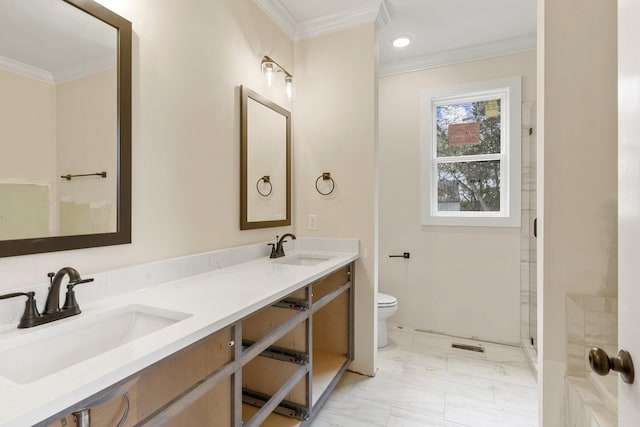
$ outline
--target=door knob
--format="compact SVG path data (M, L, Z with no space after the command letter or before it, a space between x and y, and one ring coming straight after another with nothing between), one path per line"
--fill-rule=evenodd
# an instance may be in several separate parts
M620 350L617 357L609 357L603 349L595 347L590 350L589 355L589 363L592 370L599 375L607 375L612 370L620 373L621 378L625 383L632 384L634 381L634 369L632 359L629 353L624 350Z

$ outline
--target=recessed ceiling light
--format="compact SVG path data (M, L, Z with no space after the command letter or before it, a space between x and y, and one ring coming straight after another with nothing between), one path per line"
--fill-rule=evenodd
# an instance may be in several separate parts
M393 46L397 47L398 48L402 48L407 46L411 43L411 39L409 37L403 36L397 38L393 40Z

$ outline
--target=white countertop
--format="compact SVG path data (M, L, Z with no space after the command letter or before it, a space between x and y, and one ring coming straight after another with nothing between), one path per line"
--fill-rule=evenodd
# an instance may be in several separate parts
M288 251L287 258L303 255L319 255L329 259L311 267L280 263L284 258L273 260L266 257L102 300L86 305L80 304L83 311L80 315L33 328L4 330L0 331L0 353L16 346L17 342L32 342L48 336L59 334L83 321L131 304L184 313L190 316L176 323L50 375L26 384L18 384L0 376L0 425L22 427L35 424L124 379L180 350L307 285L332 271L357 259L358 251L340 252L325 249L331 246L325 244L323 250L304 249ZM35 357L48 358L47 348L43 348Z

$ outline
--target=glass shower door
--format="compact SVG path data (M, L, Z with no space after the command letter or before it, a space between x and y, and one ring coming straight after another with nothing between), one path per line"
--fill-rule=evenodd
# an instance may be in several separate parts
M530 342L536 351L538 346L537 323L537 237L538 230L537 217L537 144L535 132L530 132L529 143L529 150L530 168L528 182L529 205L531 225L529 243L529 332ZM531 122L531 129L535 129L536 115L535 104L529 111Z

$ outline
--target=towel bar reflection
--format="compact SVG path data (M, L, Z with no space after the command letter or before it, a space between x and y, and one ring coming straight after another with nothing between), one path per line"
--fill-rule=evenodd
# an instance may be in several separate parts
M257 191L261 196L265 197L269 196L272 192L273 188L272 184L270 180L270 176L263 176L257 181L256 186ZM268 184L268 192L265 192L261 191L260 186L261 181L262 183L263 181L265 185Z
M74 174L76 175L69 174L60 176L60 177L69 181L70 180L74 178L80 177L95 176L99 176L103 178L107 178L107 171L102 171L104 172L85 174Z
M324 196L328 196L328 195L332 194L335 188L335 182L333 178L331 176L330 172L324 172L316 179L315 186L315 187L318 193ZM331 189L327 192L325 192L321 191L318 185L321 179L324 183L324 181L331 181Z

